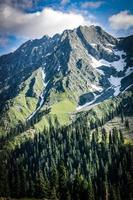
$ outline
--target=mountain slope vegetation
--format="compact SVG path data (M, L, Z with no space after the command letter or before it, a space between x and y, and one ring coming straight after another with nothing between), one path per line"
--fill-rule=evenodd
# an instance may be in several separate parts
M118 39L105 32L100 26L81 26L73 30L65 30L61 35L57 34L52 37L45 36L40 39L32 40L28 41L22 45L14 52L0 57L0 151L0 197L5 199L32 198L38 199L61 200L129 200L133 199L133 194L132 190L133 186L133 175L132 171L133 167L133 65L133 36Z

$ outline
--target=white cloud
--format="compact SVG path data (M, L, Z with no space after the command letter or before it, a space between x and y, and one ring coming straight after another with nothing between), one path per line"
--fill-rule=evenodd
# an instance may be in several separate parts
M3 35L8 35L13 34L13 35L25 37L30 38L38 38L46 34L50 35L51 36L55 34L56 33L61 33L63 30L68 29L72 29L77 27L80 25L90 25L91 23L90 21L85 19L83 15L74 11L70 12L63 12L49 8L44 8L41 12L31 13L26 13L17 9L11 7L6 5L0 8L0 34Z
M103 3L104 5L104 1L93 2L89 1L90 2L86 2L82 3L81 7L84 8L96 8L94 9L99 8Z
M133 26L133 14L130 14L129 11L125 10L126 11L121 11L121 12L114 15L109 18L110 25L113 29L118 30L126 30Z

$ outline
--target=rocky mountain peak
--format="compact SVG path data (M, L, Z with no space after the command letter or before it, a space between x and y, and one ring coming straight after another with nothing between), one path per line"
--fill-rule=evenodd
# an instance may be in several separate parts
M116 45L118 41L116 41L118 40L103 30L101 27L92 25L93 26L80 26L77 30L77 34L79 34L79 36L84 38L88 43L101 44L105 45L109 44Z
M93 25L89 27L85 26L80 26L76 29L72 30L65 30L61 35L57 34L52 37L44 36L40 39L36 39L31 41L28 41L19 47L14 53L0 57L0 72L1 76L0 89L0 97L3 102L18 95L21 89L20 85L30 77L34 71L40 67L44 70L45 76L45 80L48 84L46 90L47 96L43 99L50 99L46 101L52 102L49 94L59 92L66 92L70 98L74 99L78 105L80 102L85 103L87 102L92 103L102 101L114 95L116 96L123 90L131 84L131 78L132 68L131 63L132 57L132 53L128 47L132 37L126 39L118 40L103 30L101 27ZM126 77L126 85L124 80ZM12 89L14 93L11 93Z

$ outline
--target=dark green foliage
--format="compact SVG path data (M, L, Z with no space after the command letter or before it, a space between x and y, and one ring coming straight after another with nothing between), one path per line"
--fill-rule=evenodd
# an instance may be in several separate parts
M60 174L58 174L59 178L59 195L60 199L69 200L70 200L70 195L68 187L68 176L67 171L65 167L63 162L62 161L59 165L58 173Z
M44 177L44 175L40 169L39 171L36 178L35 183L35 192L34 196L37 198L44 198L48 199L49 197L49 186L48 182L47 177Z
M35 82L35 78L34 78L32 79L31 80L31 81L29 85L29 88L26 93L26 96L33 97L35 97L35 95L33 91L35 91L33 89Z
M125 121L125 125L128 130L129 128L129 123L127 118Z
M10 196L14 198L27 197L32 197L53 200L111 200L131 200L133 195L132 190L133 184L132 180L133 176L132 172L133 166L132 164L133 160L133 148L129 144L128 146L124 145L124 138L121 130L114 128L109 132L104 127L98 128L101 122L99 121L95 122L91 122L90 126L88 126L88 122L86 117L81 117L74 123L66 127L60 127L57 119L55 119L55 126L49 121L50 126L49 130L45 129L42 133L35 134L34 139L28 141L18 147L7 156L1 159L3 161L0 166L0 173L1 177L0 184L0 195L6 197Z

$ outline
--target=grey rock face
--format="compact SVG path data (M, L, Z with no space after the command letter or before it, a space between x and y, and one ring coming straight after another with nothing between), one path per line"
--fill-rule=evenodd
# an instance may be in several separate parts
M47 96L45 97L46 101L52 92L60 92L58 93L66 92L68 96L77 102L82 102L81 104L92 101L95 95L96 102L100 99L99 101L109 98L114 95L116 96L130 85L132 84L133 50L130 46L133 41L133 36L119 39L115 38L107 33L99 26L81 26L76 29L64 31L61 35L57 34L51 38L47 36L31 41L26 42L13 53L6 55L0 57L0 89L1 109L9 98L10 99L19 94L21 83L27 79L37 68L42 67L45 72L45 82L47 82L46 92ZM49 103L53 101L49 99ZM118 77L119 83L117 80Z

